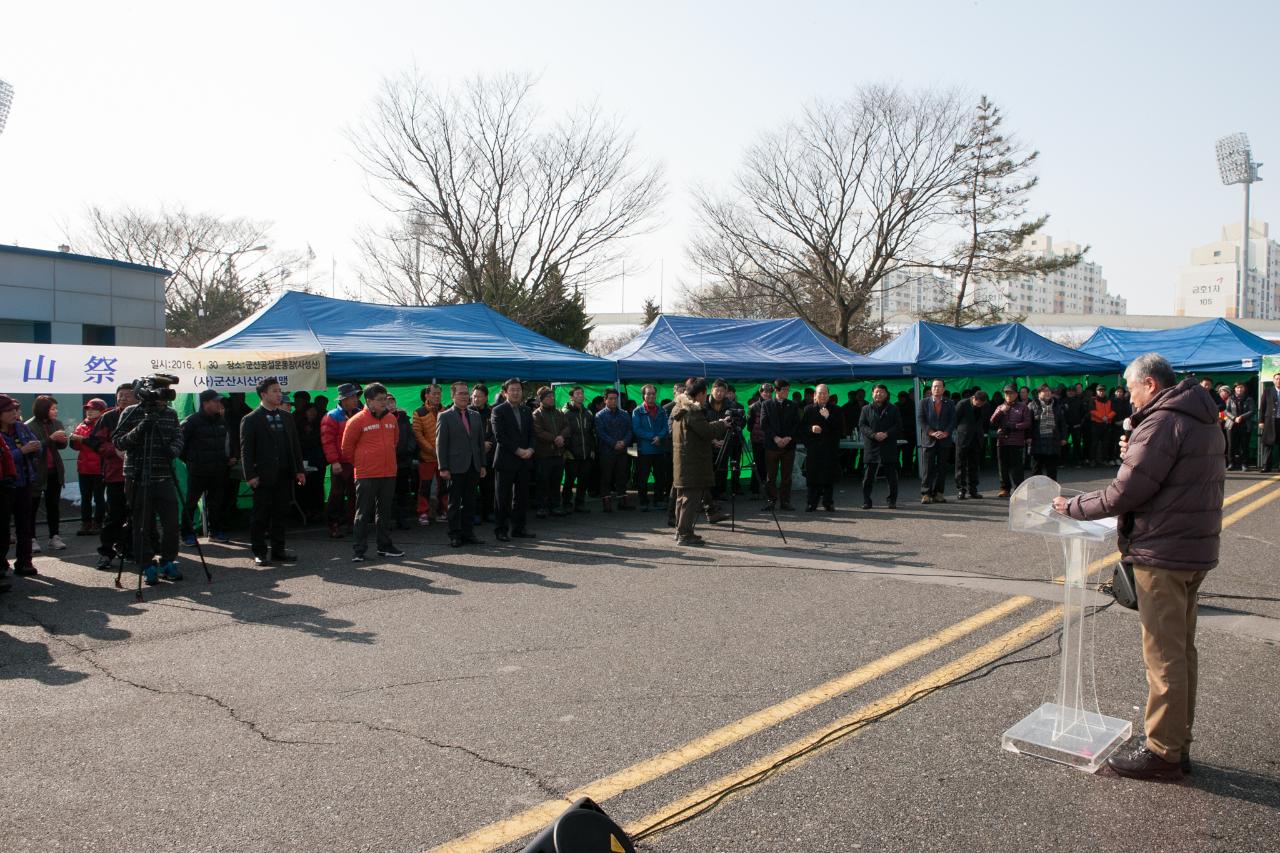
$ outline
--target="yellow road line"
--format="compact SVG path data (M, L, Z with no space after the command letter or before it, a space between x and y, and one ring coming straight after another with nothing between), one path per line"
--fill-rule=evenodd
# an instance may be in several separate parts
M482 853L512 842L540 829L564 810L567 803L585 795L601 802L644 784L859 687L962 638L1035 601L1029 596L1016 596L850 672L665 752L590 783L567 795L564 800L551 800L435 848L433 853Z
M681 813L725 789L770 772L774 765L801 750L811 748L834 731L869 720L893 710L921 691L935 689L974 671L1020 647L1033 638L1061 622L1061 608L1055 608L1028 621L992 641L889 694L868 704L824 727L806 735L650 814L624 827L629 836L678 817ZM839 739L814 750L803 758L774 769L774 774L792 769L840 741Z
M588 784L568 794L564 799L551 800L432 849L432 853L487 853L540 830L561 813L569 802L586 795L599 803L651 781L861 686L947 645L1035 601L1032 597L1016 596L864 666L677 747ZM1011 649L1060 620L1060 608L1032 619L995 640L874 703L796 743L801 743L858 718L866 709L892 707L921 689L919 685L945 672L964 674L1007 652L999 652L986 659L983 655L997 648ZM1253 502L1224 519L1224 528L1280 496L1280 489ZM660 816L673 813L677 804L701 800L697 792L632 825L627 831L653 824ZM1273 477L1240 491L1224 501L1224 507L1235 503L1280 480ZM1089 565L1090 575L1119 558L1118 551ZM777 761L769 756L749 766L770 766ZM718 790L723 786L719 781L699 791ZM724 778L739 778L745 770ZM785 748L788 754L795 751L793 745ZM979 661L966 669L967 661Z

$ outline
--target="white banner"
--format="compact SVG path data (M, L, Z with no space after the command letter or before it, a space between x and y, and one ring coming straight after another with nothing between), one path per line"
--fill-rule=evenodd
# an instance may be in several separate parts
M48 344L0 343L0 393L17 394L69 393L110 396L118 385L157 373L179 376L176 393L197 393L210 388L226 393L254 391L259 381L275 375L286 391L326 389L325 353L221 349L177 349L154 347L81 346Z

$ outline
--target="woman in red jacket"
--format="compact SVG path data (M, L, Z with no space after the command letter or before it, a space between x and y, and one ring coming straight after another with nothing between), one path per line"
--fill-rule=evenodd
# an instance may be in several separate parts
M103 474L103 460L97 448L83 441L92 435L95 425L107 408L105 401L94 397L84 406L84 419L74 430L70 438L71 445L77 452L77 470L81 500L81 523L76 536L92 535L100 531L106 514L105 489Z

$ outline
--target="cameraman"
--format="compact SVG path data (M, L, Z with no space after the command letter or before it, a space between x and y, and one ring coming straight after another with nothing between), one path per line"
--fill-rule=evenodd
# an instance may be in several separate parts
M742 450L742 429L746 422L745 409L731 397L729 386L724 379L716 379L713 383L711 394L706 406L706 417L708 421L726 421L727 429L723 438L718 438L712 441L713 473L710 502L707 508L709 520L714 522L728 517L721 512L719 503L725 499L728 487L732 486L737 492L736 473ZM731 466L735 469L735 483L727 483Z
M131 510L130 528L133 532L134 554L148 585L156 585L159 577L179 581L182 577L177 565L178 547L179 506L173 476L172 461L180 457L183 445L178 417L168 403L174 395L167 382L153 376L135 381L132 389L140 401L123 410L111 438L114 447L125 453L124 470L127 502ZM155 563L154 521L158 517L160 525L160 566Z
M699 379L687 384L685 393L677 396L671 415L674 470L673 484L677 495L676 502L677 526L676 543L680 545L702 545L705 541L695 532L694 525L697 513L706 500L713 478L712 441L723 438L729 426L729 416L717 421L709 420L703 410L707 402L706 380Z

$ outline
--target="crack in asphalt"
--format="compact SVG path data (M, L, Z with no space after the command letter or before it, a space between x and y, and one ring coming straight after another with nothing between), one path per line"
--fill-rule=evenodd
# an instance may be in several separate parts
M396 734L422 742L438 749L460 752L480 762L524 775L543 793L551 797L568 801L566 795L545 780L534 769L491 758L465 746L438 741L417 733L389 726L380 725L361 720L325 719L313 719L302 722L319 725L344 725L362 727L372 732Z
M87 648L82 655L83 660L108 679L143 691L162 696L183 696L205 700L226 712L230 718L253 733L266 742L281 745L311 745L322 746L333 745L333 742L323 742L282 738L271 735L254 721L244 716L231 705L212 695L183 688L174 690L159 688L118 675L91 656L93 650Z
M254 721L244 716L232 706L212 695L186 689L171 690L159 688L118 675L94 657L98 649L80 645L56 633L56 626L43 623L34 614L17 607L11 609L27 617L35 625L43 630L49 638L70 648L75 652L75 657L82 660L96 671L111 681L129 686L152 694L166 696L184 696L206 700L225 712L229 717L267 742L282 745L334 745L330 742L322 742L281 738L269 734Z
M439 683L474 680L482 680L490 677L482 675L464 675L395 683L362 688L338 691L338 695L346 697L366 693L405 687Z

